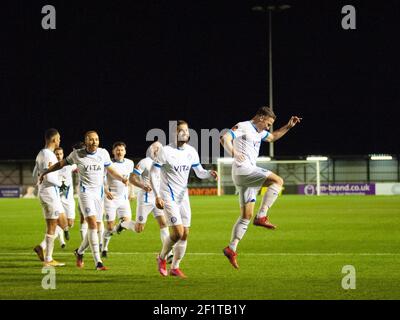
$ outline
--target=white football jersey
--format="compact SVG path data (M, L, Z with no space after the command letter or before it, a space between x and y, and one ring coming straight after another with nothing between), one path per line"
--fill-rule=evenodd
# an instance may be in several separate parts
M134 173L141 177L141 182L146 185L150 186L150 171L153 164L153 160L149 157L146 157L139 162L136 168L134 168ZM149 192L146 192L142 189L140 189L138 193L138 199L142 200L145 202L153 202L155 197L153 191Z
M128 187L123 183L109 174L107 174L107 185L109 190L113 195L117 199L128 199L128 193L129 195ZM120 162L113 160L113 166L117 172L125 178L129 179L130 174L133 172L134 166L134 162L131 160L126 158Z
M154 162L154 166L161 168L161 176L160 191L163 197L169 197L174 201L180 202L184 197L187 190L188 179L191 168L200 165L198 152L193 147L187 144L183 148L179 148L174 144L169 144L160 150L156 160Z
M246 158L243 162L239 162L235 159L233 167L251 167L256 166L256 162L259 152L261 142L266 140L270 133L265 130L258 132L254 124L250 121L246 121L244 122L240 122L233 127L230 131L233 141L234 154L243 154Z
M51 149L43 148L38 154L36 158L35 173L35 175L39 176L40 175L52 165L56 164L58 161L53 151L49 150ZM62 183L57 184L57 185L49 181L59 181L58 178L58 174L57 172L53 172L48 174L47 174L44 178L43 182L39 185L39 192L41 190L40 189L55 186L60 186L61 184Z
M75 150L65 159L69 165L75 164L77 165L78 171L79 176L80 186L84 188L98 189L102 189L104 185L104 172L105 168L111 165L111 160L109 154L107 150L102 148L98 148L95 153L88 153L85 148L83 149Z
M69 187L67 193L68 191L68 194L64 194L64 196L68 196L69 194L73 195L74 190L72 173L77 169L76 163L72 165L69 165L65 166L61 169L57 171L60 183L64 182L65 185Z

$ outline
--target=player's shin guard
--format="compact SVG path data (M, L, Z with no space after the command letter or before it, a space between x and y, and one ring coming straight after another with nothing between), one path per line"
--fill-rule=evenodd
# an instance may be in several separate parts
M276 200L280 192L282 187L277 184L273 184L269 186L267 191L264 195L262 201L259 211L256 217L257 218L265 217L267 214L268 209L271 207Z
M232 230L231 243L230 241L229 247L234 251L236 251L238 243L243 237L247 230L250 220L239 217Z
M88 229L88 225L86 221L82 223L80 229L81 239L84 240L86 236Z
M56 237L56 235L54 235L46 234L46 251L45 262L49 262L53 260L52 256L54 247L54 241Z
M163 244L164 244L165 241L168 237L169 239L169 231L168 227L167 227L160 229L160 237Z
M88 229L88 235L89 243L93 256L95 263L101 262L99 247L99 238L96 229Z
M174 254L171 266L172 269L178 269L179 267L179 265L185 254L187 245L187 240L179 240L174 247Z
M165 240L163 244L162 250L160 254L160 258L164 260L165 260L168 254L172 249L173 245L174 247L175 242L168 236Z

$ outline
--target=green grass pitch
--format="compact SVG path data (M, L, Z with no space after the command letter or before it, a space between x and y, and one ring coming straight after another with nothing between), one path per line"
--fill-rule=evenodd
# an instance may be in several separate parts
M307 197L282 195L270 211L271 221L277 224L279 229L272 231L250 225L246 234L238 249L240 270L233 269L221 252L230 239L232 226L239 214L236 196L210 197L191 196L192 214L192 223L186 256L180 266L189 279L163 278L157 273L155 257L161 246L158 228L155 220L150 216L145 231L140 235L126 230L120 235L114 235L110 244L109 258L103 261L111 269L105 272L95 271L90 251L85 252L85 269L77 269L72 251L80 244L79 220L71 231L71 239L64 250L60 249L58 240L56 240L55 258L68 264L64 267L56 269L56 290L46 290L42 289L42 265L31 249L42 240L44 233L44 224L38 200L0 199L0 299L173 299L331 299L400 299L400 197L392 196ZM356 272L356 290L346 290L342 289L342 268L346 265L354 265Z

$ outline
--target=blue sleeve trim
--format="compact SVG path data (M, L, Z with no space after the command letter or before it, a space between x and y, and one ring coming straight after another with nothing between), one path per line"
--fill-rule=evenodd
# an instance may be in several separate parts
M107 167L111 165L111 161L110 163L105 163L104 166Z
M233 130L231 130L229 131L232 137L232 139L235 139L236 137L235 132L234 134Z
M133 169L132 173L137 174L135 175L141 176L142 173L136 169Z
M161 165L157 163L154 163L153 165L158 168L161 168Z
M264 140L271 134L268 132L266 132L266 134L262 139L262 141L266 141Z
M200 163L195 163L197 164L193 164L192 167L192 168L196 167L200 165Z

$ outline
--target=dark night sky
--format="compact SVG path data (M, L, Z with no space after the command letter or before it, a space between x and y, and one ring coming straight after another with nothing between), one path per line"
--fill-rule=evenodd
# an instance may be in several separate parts
M43 131L50 127L57 127L62 135L62 145L67 149L89 129L98 130L104 147L108 148L116 140L127 141L130 157L141 157L147 148L146 133L153 127L167 130L168 120L186 119L194 129L209 128L225 129L240 121L250 119L258 107L268 103L267 18L250 10L258 1L144 1L19 1L2 2L0 65L1 146L0 159L33 159L43 144ZM292 114L304 117L303 122L275 145L277 157L313 154L342 155L377 153L398 153L400 132L397 115L400 106L399 59L400 2L396 0L374 1L305 1L285 1L294 7L274 16L273 26L274 84L274 109L278 115L276 128L282 126ZM57 30L47 32L41 28L41 7L46 4L55 5L57 12ZM357 9L357 30L346 31L341 28L341 7L352 3Z

